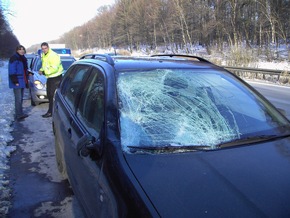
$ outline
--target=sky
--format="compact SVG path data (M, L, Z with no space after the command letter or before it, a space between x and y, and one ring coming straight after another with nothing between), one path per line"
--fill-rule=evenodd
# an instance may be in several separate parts
M6 16L15 36L17 37L20 43L26 48L32 45L46 41L57 39L62 35L77 26L79 26L85 23L97 15L98 8L105 5L111 5L115 3L115 0L82 0L77 2L70 0L51 0L47 1L41 0L0 0L6 9L7 8L12 15L8 15Z

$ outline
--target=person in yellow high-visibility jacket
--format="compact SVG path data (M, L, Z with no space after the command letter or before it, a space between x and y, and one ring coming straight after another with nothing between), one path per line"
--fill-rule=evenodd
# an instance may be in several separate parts
M47 79L47 84L46 82L47 88L47 95L49 103L49 107L47 113L43 115L42 116L42 117L47 118L52 116L53 102L53 97L54 93L61 81L62 77L63 68L60 57L57 53L50 49L48 43L44 41L41 45L41 48L43 53L41 54L42 66L39 71L39 74L43 74L45 75Z

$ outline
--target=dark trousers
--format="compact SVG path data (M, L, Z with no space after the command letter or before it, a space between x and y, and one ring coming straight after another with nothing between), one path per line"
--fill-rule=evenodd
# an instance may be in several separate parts
M15 103L15 117L16 119L22 116L23 114L23 110L22 106L23 102L24 88L14 88L13 91L14 91Z
M55 91L58 87L61 81L62 77L62 75L59 76L51 78L48 78L47 81L47 95L49 103L49 108L47 112L48 113L52 113L53 107L53 99Z

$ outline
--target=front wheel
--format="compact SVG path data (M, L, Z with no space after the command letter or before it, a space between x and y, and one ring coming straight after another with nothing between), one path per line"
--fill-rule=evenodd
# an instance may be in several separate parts
M32 95L31 89L29 89L30 93L31 105L32 106L37 106L38 104L33 100Z
M31 104L32 106L36 106L36 104L31 97Z
M62 153L61 152L60 146L58 140L58 138L55 134L55 151L57 167L59 171L64 179L68 179L68 178L65 165Z

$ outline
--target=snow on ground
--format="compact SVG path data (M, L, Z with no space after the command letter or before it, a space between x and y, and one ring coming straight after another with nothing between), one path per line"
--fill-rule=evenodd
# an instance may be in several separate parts
M0 130L1 128L0 137L0 216L7 213L10 206L10 200L9 202L10 197L9 182L5 175L5 171L9 169L8 160L10 155L17 147L11 146L7 146L8 142L14 140L10 133L14 130L11 126L14 119L14 95L12 89L8 88L7 62L0 61L0 109Z
M285 71L290 72L290 63L286 61L278 62L269 62L261 61L257 64L257 68L268 69L278 70L282 70Z

